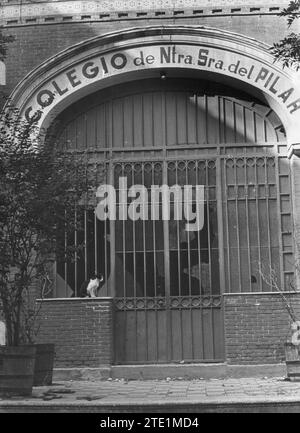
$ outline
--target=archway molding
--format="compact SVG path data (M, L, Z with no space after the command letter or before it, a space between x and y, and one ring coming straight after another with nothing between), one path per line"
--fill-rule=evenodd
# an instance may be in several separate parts
M64 50L40 65L25 77L23 81L16 87L11 96L11 102L27 119L36 118L41 129L45 130L62 110L81 98L98 90L115 84L142 78L177 76L203 77L228 83L262 99L276 112L285 127L290 154L300 152L299 126L300 122L300 74L291 69L283 68L279 62L275 62L267 45L242 35L212 28L170 25L128 29L92 38Z

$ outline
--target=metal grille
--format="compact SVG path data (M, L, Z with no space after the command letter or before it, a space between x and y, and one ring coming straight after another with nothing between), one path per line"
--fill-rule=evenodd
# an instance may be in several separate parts
M128 189L134 184L140 184L146 186L147 190L148 209L147 220L131 220L121 221L117 219L115 223L115 240L116 274L123 277L116 280L116 296L130 297L165 296L205 295L219 292L218 226L217 221L216 180L216 164L214 160L203 160L189 161L118 163L114 165L114 180L118 198L122 192L118 189L119 177L126 177ZM170 193L169 207L170 221L162 221L162 205L161 194L157 203L151 201L151 185L161 186L163 184L170 186L179 185L181 195L185 186L203 185L205 189L204 218L204 225L201 230L189 232L185 228L187 220L174 218L175 208L178 204L174 193ZM151 208L154 204L158 206L160 219L156 220L151 219ZM130 199L123 203L119 199L118 208L130 206ZM195 197L191 196L192 208L196 207ZM183 202L180 210L183 215Z
M152 220L148 211L148 220L121 220L101 222L96 219L92 209L78 209L75 217L83 220L83 228L74 233L75 244L83 243L82 251L66 262L57 264L56 296L79 296L81 284L94 271L104 273L105 280L98 295L115 297L115 363L187 361L221 361L224 356L224 347L222 309L222 293L262 292L271 290L260 277L258 267L260 262L275 269L281 286L289 290L293 275L293 243L290 175L284 132L280 120L268 107L242 99L230 89L215 83L186 81L146 84L144 80L117 90L118 97L112 98L110 89L81 101L65 112L62 131L60 138L62 147L71 152L88 154L90 162L98 167L105 161L108 167L106 180L97 177L98 185L102 182L113 184L117 190L119 210L132 204L132 199L127 196L124 202L119 187L119 177L126 177L128 189L133 184L145 185L148 199L151 185L205 185L204 225L201 231L189 232L185 230L186 221L173 219L176 208L175 199L170 195L170 220ZM160 216L165 206L159 198L157 204ZM70 239L61 240L67 245Z
M66 262L57 263L55 297L66 297L78 295L82 283L95 271L103 274L106 282L101 291L102 296L133 297L165 296L167 286L169 296L199 296L218 293L220 284L219 267L221 262L226 284L223 290L229 292L271 291L258 273L260 262L275 269L282 287L289 290L294 277L293 268L293 249L290 171L287 158L267 155L246 156L239 154L235 156L203 160L186 160L150 161L113 164L114 183L117 188L120 175L126 177L128 189L133 184L145 185L151 199L150 188L152 184L160 186L163 182L170 186L176 184L180 186L201 184L205 186L204 227L202 231L186 233L184 229L186 221L176 221L171 217L174 210L174 196L170 195L170 221L152 220L149 212L149 220L105 222L98 221L92 209L78 209L74 218L82 219L82 230L74 232L74 239L64 239L63 243L74 242L83 245L82 251ZM112 267L117 278L113 282ZM111 236L115 242L111 246ZM161 214L161 201L158 205ZM130 199L125 205L130 206Z
M117 189L120 176L127 178L127 188L134 184L146 185L149 201L151 185L177 185L183 189L187 185L201 185L205 186L204 197L204 225L200 231L185 231L187 220L174 218L177 204L174 194L170 194L169 206L170 220L162 220L161 215L164 204L160 195L157 203L160 216L158 220L151 220L150 207L147 221L115 221L115 237L116 279L116 296L115 300L116 312L115 353L117 363L143 362L190 361L196 360L217 361L223 358L222 311L219 276L217 203L216 198L216 160L171 160L151 162L119 163L114 164L114 182ZM125 205L120 198L122 191L118 189L119 208ZM195 196L191 195L191 208L196 206ZM130 205L130 200L126 200L126 206Z
M237 156L222 159L222 197L224 221L224 268L226 276L226 292L253 292L270 291L274 289L268 285L261 276L259 269L273 269L276 273L279 284L289 290L293 275L291 267L293 247L292 238L292 219L291 215L289 165L287 159L273 156Z

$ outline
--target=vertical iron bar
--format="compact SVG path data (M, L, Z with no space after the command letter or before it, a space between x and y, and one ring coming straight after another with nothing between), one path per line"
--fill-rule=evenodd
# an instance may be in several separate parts
M137 276L136 255L136 227L135 220L132 221L133 225L132 231L133 235L132 243L133 241L133 265L134 285L134 305L136 305L137 295ZM138 311L136 307L135 310L135 358L137 361L138 357L138 352L137 348L138 342ZM135 165L133 162L131 165L131 175L132 185L136 184L135 183Z
M190 232L186 231L187 241L187 245L188 265L188 270L187 268L188 274L189 287L188 290L188 295L191 296L191 266L190 247ZM185 180L187 186L188 184L188 161L185 161ZM192 192L191 203L188 203L188 208L187 206L188 211L190 209L189 206L192 206L193 202L193 190ZM188 215L188 219L190 216L191 215Z
M68 272L68 262L67 247L67 243L68 243L67 239L66 220L67 216L65 211L65 224L64 243L64 248L65 252L64 256L65 258L64 271L64 277L65 295L66 299L68 296L67 287Z
M105 220L104 223L104 273L105 289L105 293L103 293L103 296L108 296L108 291L107 282L109 277L108 272L108 260L110 260L110 258L108 258L107 249L108 240L107 239L107 220Z
M114 297L116 296L115 279L115 223L114 219L109 221L110 227L110 249L111 271L111 279L110 296ZM109 183L110 185L114 185L114 167L112 162L110 162L109 165Z
M280 162L278 155L275 159L275 166L277 193L277 212L278 218L279 240L279 251L280 269L280 273L281 287L283 288L285 287L284 268L283 252L282 231L282 222L281 201L280 180L280 166L279 160Z
M209 268L210 294L209 292L210 297L210 301L211 305L210 310L210 314L212 334L213 360L215 357L215 343L214 330L213 311L212 298L213 300L212 293L212 269L211 246L211 239L210 216L209 212L210 198L210 190L211 186L209 182L209 175L208 175L210 167L209 166L209 162L211 161L206 161L206 199L207 207L206 205L207 213L207 217L208 239L208 250L209 264Z
M228 275L228 293L231 293L231 254L230 247L229 226L228 209L229 203L227 191L228 189L227 168L227 159L223 159L224 181L224 198L225 218L226 230L227 244L226 253L227 257ZM234 161L233 157L231 161Z
M171 332L171 322L170 313L171 315L170 306L170 267L169 244L169 221L164 219L163 222L164 244L164 248L165 274L165 291L167 328L167 359L171 360L172 349L171 340L172 335ZM163 184L167 184L167 163L164 159L163 166ZM167 210L168 202L167 204L162 196L162 215L167 214Z
M271 239L270 220L269 201L269 191L268 172L267 174L268 167L267 162L268 164L268 159L267 155L264 159L265 165L265 191L266 199L265 197L266 202L267 214L267 228L268 246L269 264L269 268L271 271L272 264L272 260L271 243Z
M249 196L248 198L249 190L249 182L248 177L247 162L247 158L245 158L245 163L244 167L245 167L244 173L245 179L245 199L246 217L247 237L247 255L248 259L249 279L249 292L252 292L252 286L251 275L252 271L251 260L251 254L250 239L250 235L249 214Z
M123 272L123 295L124 301L127 296L126 277L126 234L125 236L126 228L126 224L125 217L122 221L122 229L123 249L122 253L123 257L123 266L122 264ZM124 215L126 210L126 206L125 203L121 203L122 209L122 214ZM125 165L126 164L122 163L121 168L123 178L125 174L124 169ZM119 192L119 200L120 198L120 190ZM123 194L121 194L122 199L123 198ZM126 201L127 203L127 199L126 197ZM120 201L119 204L120 206ZM125 301L124 304L125 306Z
M217 228L218 238L219 260L219 277L220 284L219 293L221 300L221 315L222 331L221 338L225 339L224 338L224 326L223 328L224 320L224 307L223 296L226 291L226 276L224 254L225 254L224 241L224 221L223 216L222 189L222 181L221 164L225 162L219 156L216 161L216 188L217 210ZM228 227L227 219L225 219L225 223ZM222 358L224 355L222 353ZM226 184L225 187L226 190ZM227 207L227 201L226 204Z
M261 250L260 233L259 214L259 186L258 181L257 162L257 158L255 158L255 175L256 195L256 213L257 225L258 245L258 249L259 263L261 266ZM261 275L259 275L260 286L260 290L262 293L262 279Z
M84 209L84 276L85 274L84 279L87 280L87 266L88 260L87 243L87 222L87 211L88 210Z
M145 331L146 337L144 341L146 352L146 359L147 361L149 357L148 352L148 326L147 305L148 294L147 291L147 266L146 253L147 249L146 242L145 221L146 220L142 219L143 241L143 257L144 279L144 288L143 292L144 296L144 307L145 327ZM145 187L145 180L144 163L141 163L142 183ZM145 210L146 209L143 209L143 215ZM147 205L148 207L148 202Z
M206 93L204 96L205 118L205 143L208 144L208 125L208 101Z
M156 222L154 218L153 218L152 222L153 240L153 249L154 281L154 285L155 305L156 305L157 300L157 279L156 258ZM159 341L158 334L158 315L157 306L156 306L155 307L155 312L156 340L156 360L158 361L159 354L158 353L158 339ZM154 185L155 177L155 163L151 163L151 184ZM154 206L158 205L158 211L160 214L160 203L159 202Z
M203 295L202 280L201 258L201 243L200 230L198 230L197 233L197 238L198 252L197 251L198 258L198 266L199 284L199 295L201 296ZM196 173L196 185L199 185L199 160L197 160L195 161L196 167L195 165Z
M237 256L238 260L238 265L239 285L239 289L240 293L242 291L241 270L241 256L240 239L239 232L240 228L239 219L239 202L238 193L239 189L238 188L239 186L237 176L237 167L236 158L234 159L235 163L234 171L235 175L235 189L236 193L235 200L236 220L236 226L237 244L237 248L238 252Z
M177 222L176 220L177 238L177 255L178 275L178 286L179 290L178 293L180 297L182 292L181 283L180 264L181 260L180 241L180 223L183 221L179 220ZM175 175L176 183L178 186L178 161L176 161L175 163L174 161L175 167ZM183 197L182 199L182 205L183 203ZM183 215L180 216L183 217Z
M205 188L206 192L206 200L207 204L206 208L207 216L208 239L208 247L209 267L209 271L210 291L210 297L212 293L212 272L211 265L212 267L211 258L211 240L210 225L209 212L210 196L209 198L210 192L209 178L208 175L209 165L208 165L210 161L206 161L205 167L206 171L206 184Z
M218 237L219 259L219 264L220 286L220 290L221 294L225 293L226 289L225 269L224 256L225 251L224 244L224 222L223 215L222 192L222 182L221 165L223 161L222 161L220 157L216 159L216 188L217 210L217 223ZM225 223L228 229L227 217L225 218ZM226 184L225 187L226 190Z
M95 259L94 267L97 274L98 272L98 249L97 240L98 236L97 223L97 217L95 212L94 214L94 255Z
M74 236L75 246L75 264L74 268L75 286L75 297L77 297L78 293L78 262L77 264L78 258L77 248L78 244L78 240L77 221L77 206L75 209L74 219L75 221L75 232Z
M198 98L197 94L194 95L195 107L195 119L196 135L196 144L199 144L199 140L198 125Z

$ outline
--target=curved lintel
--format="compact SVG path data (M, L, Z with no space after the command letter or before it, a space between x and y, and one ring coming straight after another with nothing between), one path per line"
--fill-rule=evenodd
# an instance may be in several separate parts
M17 87L11 96L12 102L26 118L38 117L40 127L47 128L51 121L65 108L77 100L99 89L122 82L131 81L137 78L159 76L163 73L174 75L189 74L222 78L237 86L260 94L281 119L285 127L291 155L294 148L299 153L300 141L298 129L300 122L300 76L296 71L282 67L280 63L275 62L267 46L252 39L238 34L205 27L181 26L154 26L125 30L95 37L65 50L42 64L28 75Z

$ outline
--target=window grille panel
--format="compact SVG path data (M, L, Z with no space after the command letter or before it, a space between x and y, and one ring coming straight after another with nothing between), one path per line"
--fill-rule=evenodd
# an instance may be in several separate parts
M279 286L288 289L287 284L282 277L283 272L291 272L292 268L289 264L293 250L291 234L292 230L290 194L289 161L284 158L279 159L274 156L258 156L254 157L239 156L230 158L224 158L222 162L222 190L223 214L225 219L224 242L224 252L226 280L226 291L233 292L269 291L275 290L262 278L260 270L266 273L270 268L274 270Z

